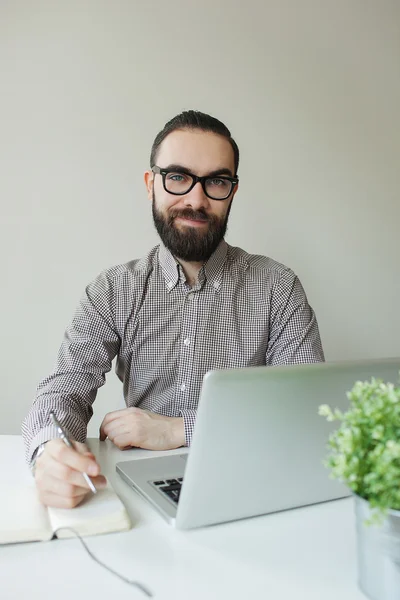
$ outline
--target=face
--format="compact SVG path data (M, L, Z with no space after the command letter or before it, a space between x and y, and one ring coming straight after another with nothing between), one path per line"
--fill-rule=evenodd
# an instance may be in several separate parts
M215 250L225 235L232 201L237 189L237 185L226 200L215 200L208 198L199 181L187 194L177 196L164 190L162 175L146 171L145 180L149 198L152 202L153 214L155 226L164 244L176 258L191 262L205 262ZM197 176L206 176L218 171L218 175L233 177L235 173L233 150L228 140L216 134L199 130L177 130L168 135L159 148L156 163L162 170L171 168L179 173L179 166Z

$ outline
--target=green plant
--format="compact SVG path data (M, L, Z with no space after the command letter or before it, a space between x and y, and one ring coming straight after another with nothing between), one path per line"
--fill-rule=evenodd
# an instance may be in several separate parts
M347 395L350 401L350 409L344 413L338 410L333 410L327 405L320 406L319 414L326 417L328 421L340 421L340 427L330 435L328 445L330 452L325 462L326 466L331 469L331 477L340 479L356 494L369 501L371 508L376 509L375 514L381 517L385 515L388 509L400 510L400 387L396 387L391 383L385 383L379 379L372 378L370 382L358 381Z

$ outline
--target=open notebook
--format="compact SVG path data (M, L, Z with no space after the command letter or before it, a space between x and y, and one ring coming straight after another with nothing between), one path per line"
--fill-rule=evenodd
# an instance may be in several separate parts
M71 528L81 536L86 536L126 530L130 529L131 525L128 515L123 504L108 482L106 488L91 496L81 505L72 509L45 508L40 502L33 481L31 485L20 486L16 485L1 485L0 502L0 544L50 540L55 534L59 538L75 537L71 530L61 530L55 533L60 528Z

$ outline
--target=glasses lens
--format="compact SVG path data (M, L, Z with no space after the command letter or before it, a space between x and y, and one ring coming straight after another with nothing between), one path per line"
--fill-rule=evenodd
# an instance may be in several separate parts
M211 178L206 180L205 185L206 191L208 195L212 198L219 199L223 199L227 198L230 194L232 190L232 182L226 179L217 177L215 178Z
M171 172L166 174L165 179L165 186L168 192L178 194L183 194L187 192L190 188L192 184L193 180L191 176L183 173L177 173Z

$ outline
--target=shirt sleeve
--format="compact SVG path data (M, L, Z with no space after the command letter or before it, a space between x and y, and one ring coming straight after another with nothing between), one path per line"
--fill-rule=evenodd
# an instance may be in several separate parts
M325 361L317 320L314 312L309 304L304 290L298 278L290 269L286 269L280 275L272 289L271 296L270 319L270 332L266 355L266 365L286 365L300 363L310 363L321 362Z
M71 323L66 329L53 372L39 383L34 402L22 425L22 433L25 445L27 462L29 463L35 450L40 444L58 436L49 416L50 411L54 411L58 419L72 440L84 442L87 434L87 425L93 413L92 405L97 393L97 389L105 384L105 374L110 371L113 359L120 349L120 338L115 328L113 286L105 271L86 287Z
M190 446L195 426L196 421L196 417L197 411L194 409L189 409L180 411L180 416L182 416L184 421L185 442L185 446Z

